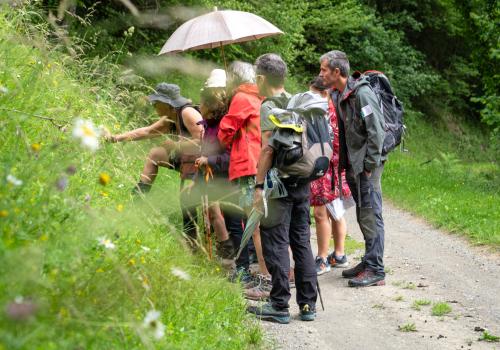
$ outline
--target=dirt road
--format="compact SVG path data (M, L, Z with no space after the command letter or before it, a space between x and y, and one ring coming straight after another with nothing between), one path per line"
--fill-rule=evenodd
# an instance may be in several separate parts
M297 318L298 308L292 295L291 311L293 318L290 324L282 325L266 322L262 323L270 338L271 347L285 349L479 349L500 349L500 343L488 343L477 339L483 334L479 329L484 328L494 335L500 335L500 260L499 256L469 245L465 240L433 228L422 220L400 210L384 202L384 217L386 228L386 240L385 261L387 271L386 286L355 289L347 287L347 281L341 277L340 268L320 276L320 284L325 304L325 311L318 305L317 319L313 322L302 322ZM354 211L350 210L347 216L349 233L357 240L362 241L362 236L356 223ZM431 308L435 302L446 302L453 310L445 316L431 316ZM433 303L416 310L412 306L415 300L428 300ZM398 327L413 323L417 331L403 332ZM358 252L350 256L351 267L357 262L362 252ZM313 250L316 243L313 234Z

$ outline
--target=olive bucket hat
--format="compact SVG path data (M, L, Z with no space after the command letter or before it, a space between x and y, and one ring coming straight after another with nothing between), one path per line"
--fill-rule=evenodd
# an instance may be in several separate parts
M151 103L160 102L167 104L175 108L179 108L187 104L191 103L191 101L187 99L180 95L180 89L178 85L174 84L164 83L164 82L158 84L155 89L155 93L147 97Z

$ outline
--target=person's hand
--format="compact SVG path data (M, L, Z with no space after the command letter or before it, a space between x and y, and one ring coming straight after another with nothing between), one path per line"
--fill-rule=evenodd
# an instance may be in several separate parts
M208 158L204 156L201 156L195 160L195 166L199 168L201 168L207 165L208 163Z
M104 140L107 142L115 143L116 141L116 139L114 135L112 135L110 131L105 127L101 127L100 130L101 130L101 134Z
M253 200L253 207L257 210L261 212L263 212L264 208L263 207L263 190L260 188L255 188L255 190Z

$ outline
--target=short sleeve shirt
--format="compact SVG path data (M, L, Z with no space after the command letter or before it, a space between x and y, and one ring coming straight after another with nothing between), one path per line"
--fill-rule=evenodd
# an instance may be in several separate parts
M278 106L275 101L271 100L265 100L262 104L260 108L260 116L261 132L270 131L271 131L276 127L273 123L269 118L271 110L278 107L280 108L283 106ZM290 95L288 92L284 92L274 96L272 97L277 97L279 98L283 96L281 95L285 95L289 100L291 97L291 93Z

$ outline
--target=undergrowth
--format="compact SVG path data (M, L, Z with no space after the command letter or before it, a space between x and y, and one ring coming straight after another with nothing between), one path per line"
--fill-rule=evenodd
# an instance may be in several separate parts
M50 27L42 22L35 27L23 19L30 14L3 8L0 13L0 128L2 135L0 147L0 305L5 312L0 313L0 349L59 349L74 348L97 349L124 348L215 349L241 349L261 344L262 336L259 325L247 316L239 287L227 282L216 263L208 261L204 254L192 255L184 245L179 231L178 206L178 174L164 170L152 192L146 199L129 195L145 156L154 141L119 145L101 145L95 154L85 149L71 136L75 118L93 120L96 125L102 124L117 132L143 123L154 114L142 98L148 91L138 83L133 89L117 82L118 68L111 63L85 61L46 39L52 39Z

